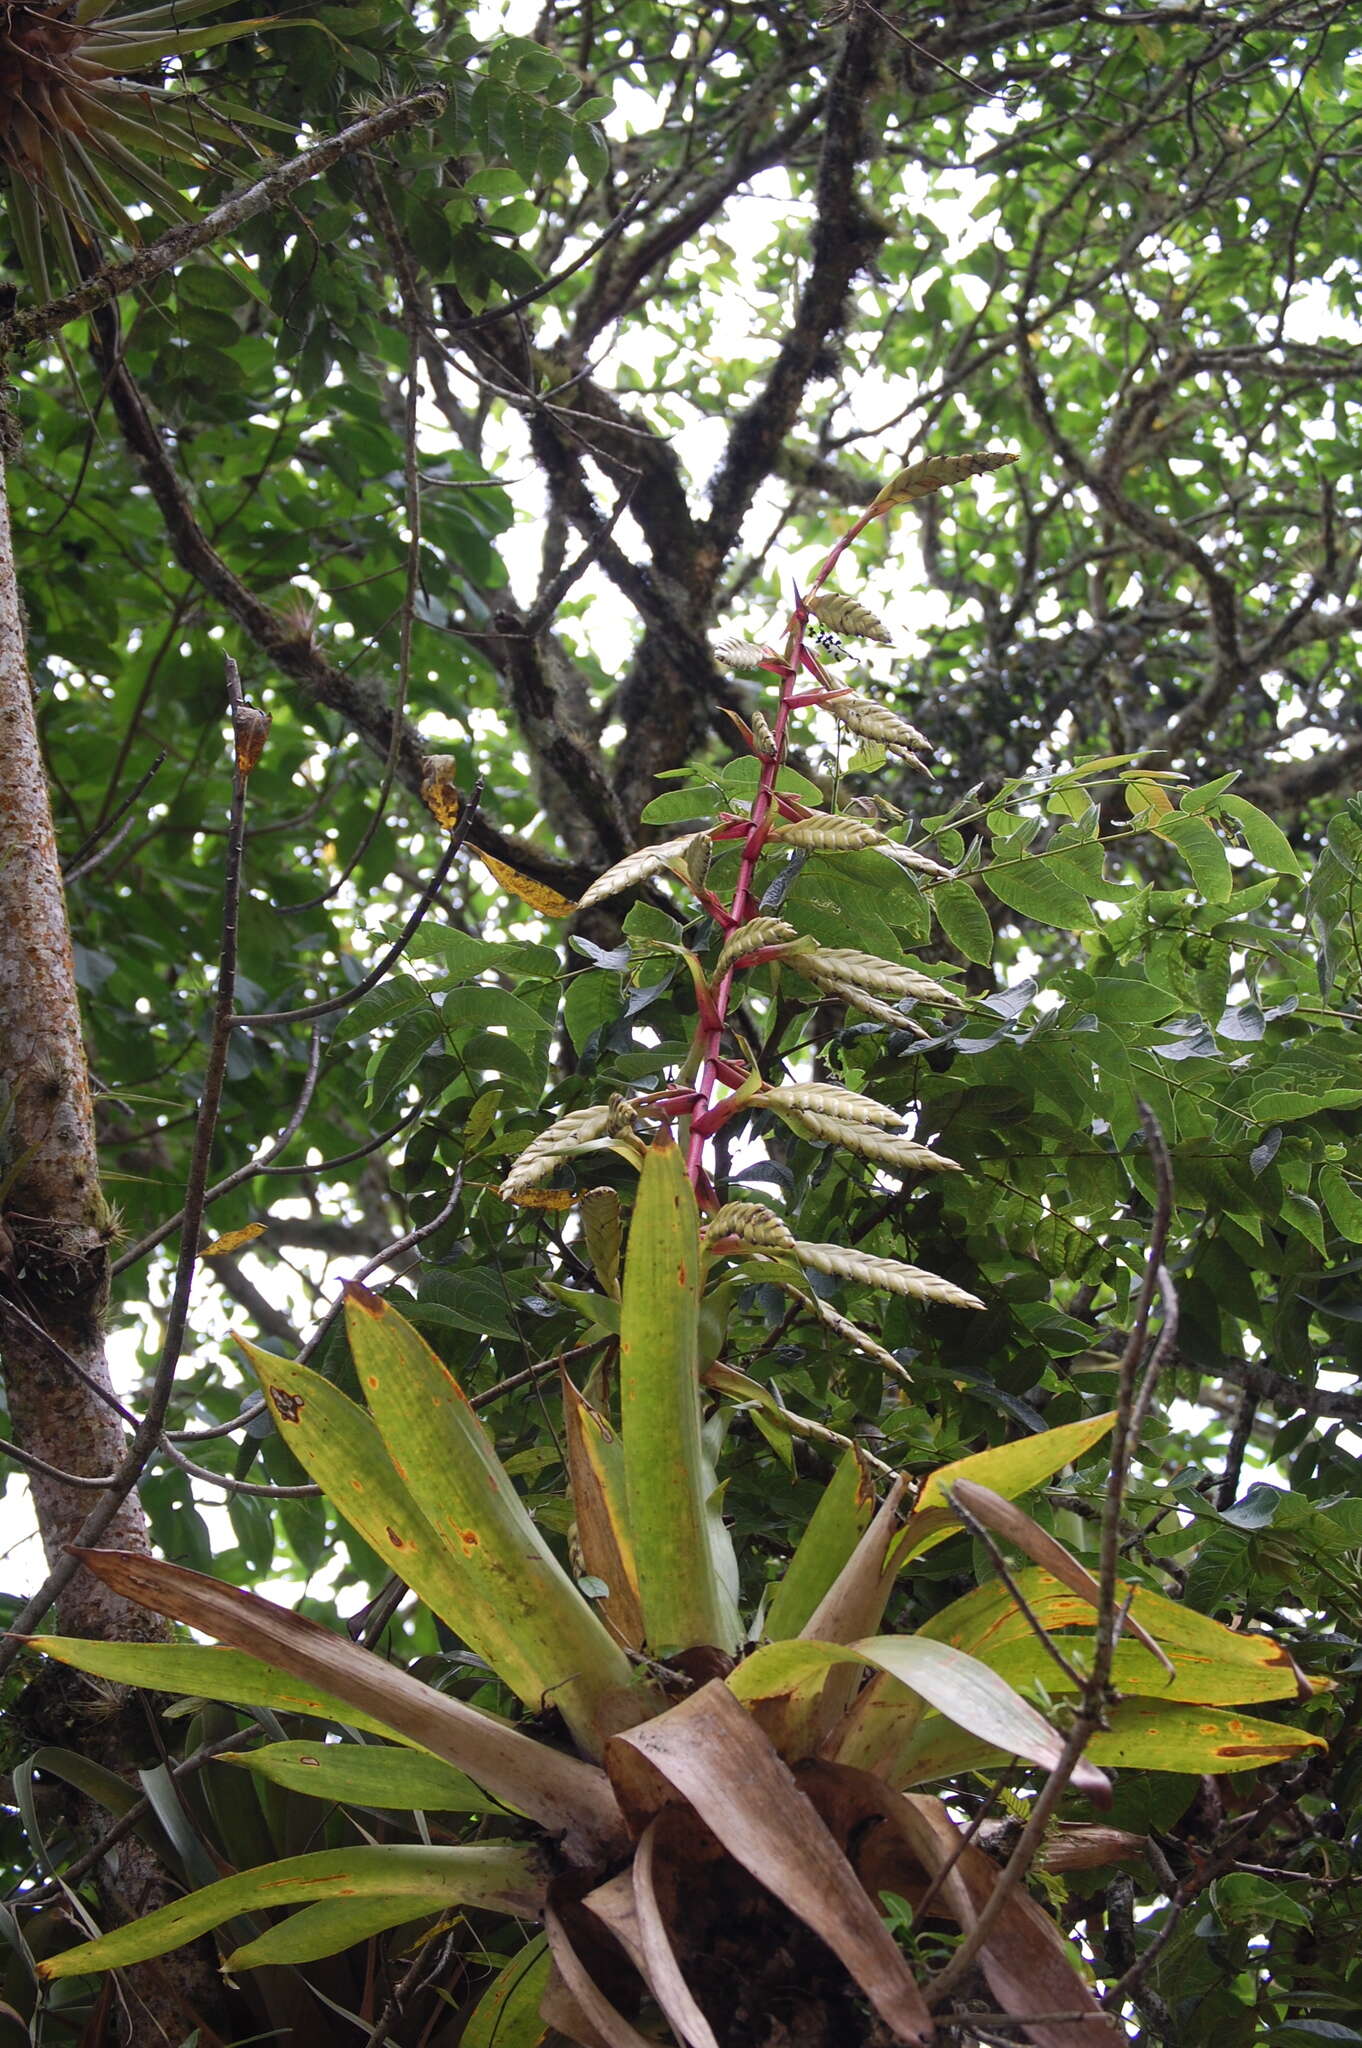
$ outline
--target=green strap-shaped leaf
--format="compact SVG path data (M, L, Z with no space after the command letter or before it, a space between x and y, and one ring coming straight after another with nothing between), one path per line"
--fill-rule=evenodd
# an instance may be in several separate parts
M929 1707L978 1741L988 1741L1006 1752L1051 1769L1064 1749L1064 1739L1042 1716L979 1660L923 1637L877 1636L846 1646L802 1639L766 1646L737 1668L726 1682L738 1698L755 1706L807 1684L815 1673L824 1674L835 1665L860 1663L888 1676L902 1688L901 1729L907 1739ZM854 1706L843 1727L847 1732L842 1741L825 1747L824 1755L875 1770L880 1759L864 1757L857 1741L857 1710ZM1109 1788L1104 1775L1085 1758L1074 1773L1073 1785L1101 1803L1109 1803Z
M252 1656L238 1650L185 1643L143 1644L94 1641L43 1635L27 1639L33 1648L71 1667L124 1684L182 1696L196 1696L232 1705L264 1707L279 1713L305 1714L394 1740L392 1728L334 1696L289 1677Z
M1016 1499L1078 1458L1110 1431L1116 1417L1112 1411L981 1452L936 1469L923 1484L902 1539L900 1562L926 1551L956 1532L960 1524L947 1508L948 1491L960 1478L988 1486L1006 1499Z
M489 1797L467 1775L438 1758L413 1750L353 1743L317 1743L293 1740L269 1744L255 1750L222 1753L217 1761L240 1766L269 1781L318 1798L382 1809L491 1813L507 1811L503 1803Z
M291 1858L236 1875L191 1894L99 1938L44 1961L38 1968L47 1980L137 1963L173 1950L240 1913L298 1903L392 1900L408 1902L389 1925L425 1911L460 1905L477 1905L515 1914L537 1914L547 1881L533 1848L513 1844L484 1844L471 1847L427 1847L423 1845L359 1846Z
M540 2016L540 2004L550 1976L551 1962L546 1935L535 1936L501 1971L479 2001L460 2037L460 2048L541 2048L548 2035L548 2024Z
M696 1202L675 1143L665 1134L653 1143L645 1161L629 1235L622 1290L620 1349L620 1398L629 1516L634 1538L647 1644L656 1656L710 1644L733 1652L740 1639L740 1621L716 1564L707 1518L708 1483L701 1434L698 1327L701 1260Z
M853 1450L845 1453L806 1527L768 1608L764 1633L773 1642L797 1636L850 1557L875 1512L875 1495L868 1471Z
M434 1529L397 1470L373 1419L321 1375L237 1339L260 1380L283 1439L338 1511L415 1593L477 1653L493 1665L501 1678L533 1712L541 1710L549 1684L532 1642L520 1642L498 1609L499 1583L480 1557L478 1532L470 1527L466 1544ZM483 1474L489 1497L498 1482L510 1494L510 1481Z
M1326 1745L1318 1735L1228 1710L1136 1697L1123 1700L1109 1710L1108 1727L1095 1733L1086 1753L1089 1760L1102 1767L1158 1770L1191 1775L1214 1775L1259 1768ZM900 1755L878 1773L899 1789L948 1778L963 1770L990 1768L1006 1762L1013 1751L972 1738L937 1714L925 1717Z
M392 1461L446 1556L451 1577L475 1590L488 1619L479 1648L534 1708L554 1705L588 1754L599 1757L608 1736L648 1715L649 1703L623 1651L559 1564L520 1500L486 1431L457 1383L410 1324L370 1290L351 1286L346 1301L347 1328L359 1382Z
M234 1949L224 1960L223 1969L229 1972L275 1964L301 1964L338 1954L351 1946L411 1921L426 1920L445 1911L452 1902L439 1892L414 1893L410 1895L337 1899L304 1906L262 1934Z

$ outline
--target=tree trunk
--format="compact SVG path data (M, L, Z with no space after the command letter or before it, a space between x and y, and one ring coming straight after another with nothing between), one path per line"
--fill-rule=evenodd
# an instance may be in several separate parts
M12 452L12 422L0 396L0 1188L0 1292L25 1320L0 1305L0 1358L13 1438L19 1448L66 1473L89 1476L113 1472L126 1450L124 1425L100 1392L113 1396L102 1331L109 1283L109 1217L100 1191L90 1092L62 880L32 698L5 485L5 456ZM206 1944L123 1974L123 1996L108 2009L119 2039L174 2044L198 2025L205 2041L224 2010L224 1994ZM51 1666L24 1696L28 1723L40 1737L70 1744L127 1775L146 1746L146 1725L133 1697L116 1717L71 1684L70 1675ZM58 1599L63 1632L117 1640L158 1640L169 1634L164 1623L81 1568ZM105 1925L138 1917L179 1894L153 1852L135 1835L96 1868L101 1917ZM98 1495L34 1470L29 1475L48 1566L59 1564ZM149 1548L145 1518L135 1490L122 1503L102 1543L138 1552ZM77 1798L66 1816L80 1838L96 1841L111 1816L93 1803Z
M0 1286L51 1342L0 1309L0 1358L16 1445L63 1471L84 1475L109 1473L125 1453L124 1425L95 1389L112 1393L101 1325L108 1291L108 1221L99 1185L90 1094L61 876L29 678L0 447L0 1090L4 1119L0 1134L0 1175L8 1268ZM61 1626L70 1632L122 1639L145 1639L162 1633L151 1617L81 1570L60 1600ZM30 1479L48 1564L59 1563L96 1496L35 1471ZM145 1520L135 1494L124 1503L106 1541L117 1547L146 1550ZM93 1382L86 1385L60 1357L64 1351Z

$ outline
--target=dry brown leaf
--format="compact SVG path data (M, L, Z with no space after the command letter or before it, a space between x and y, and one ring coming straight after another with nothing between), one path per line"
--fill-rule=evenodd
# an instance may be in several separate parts
M721 1681L712 1681L658 1719L615 1737L607 1744L606 1763L626 1805L648 1796L655 1809L680 1795L734 1859L831 1947L897 2040L916 2047L933 2039L932 2020L903 1956L834 1839L766 1736ZM646 1766L642 1775L628 1768L631 1761ZM649 1817L635 1805L635 1822Z
M1114 2015L1105 2013L1078 1968L1076 1955L1057 1926L1020 1885L1008 1899L980 1954L980 1968L1001 2009L1016 2015L1083 2012L1082 2020L1032 2020L1023 2030L1034 2048L1097 2048L1126 2041L1125 2032ZM938 1902L967 1932L1000 1880L1000 1870L972 1844L966 1844L939 1799L907 1793L885 1811L919 1859L940 1882Z
M689 1989L673 1948L657 1892L654 1871L657 1842L665 1838L670 1815L664 1809L647 1824L637 1844L632 1871L634 1907L639 1940L643 1952L646 1978L666 2018L686 2048L720 2048L709 2022Z
M568 1993L606 2048L657 2048L657 2044L640 2034L617 2010L598 1986L575 1949L564 1923L552 1906L545 1908L544 1923L554 1963ZM577 2015L565 2012L563 2018L573 2023L571 2038L579 2042L586 2038L575 2023ZM552 2022L547 1999L541 2006L541 2014Z
M344 1637L299 1614L188 1569L136 1553L79 1550L82 1562L115 1591L155 1612L193 1627L294 1677L302 1678L378 1719L395 1732L466 1772L484 1789L560 1837L575 1859L592 1862L622 1844L622 1821L606 1776L594 1766L540 1744L503 1722L440 1693Z

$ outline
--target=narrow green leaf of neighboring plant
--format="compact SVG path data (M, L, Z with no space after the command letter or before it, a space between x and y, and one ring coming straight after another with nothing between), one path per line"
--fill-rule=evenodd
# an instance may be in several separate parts
M937 1469L925 1480L903 1534L900 1562L921 1554L958 1531L961 1525L947 1508L947 1491L959 1478L986 1485L1006 1499L1016 1499L1078 1458L1109 1432L1116 1418L1113 1411L980 1452Z
M506 1965L483 1994L460 2035L460 2048L541 2048L549 2033L548 2024L540 2016L540 2004L552 1970L546 1935L536 1936Z
M1321 1737L1294 1728L1216 1708L1142 1698L1125 1698L1109 1710L1107 1729L1095 1732L1086 1755L1092 1763L1110 1768L1152 1769L1196 1776L1255 1769L1325 1746ZM1014 1752L1001 1745L973 1740L938 1714L925 1718L897 1759L879 1774L900 1789L953 1776L962 1770L990 1768L1006 1762Z
M469 1847L402 1845L354 1847L302 1855L239 1874L194 1892L101 1937L51 1957L38 1966L48 1980L131 1964L169 1952L238 1914L262 1908L340 1899L358 1902L387 1898L427 1901L434 1895L439 1910L463 1903L515 1914L537 1914L547 1879L534 1850L527 1845L485 1844ZM423 1902L398 1915L398 1920L428 1910Z
M601 1611L621 1641L636 1650L643 1646L643 1617L638 1595L636 1558L628 1514L623 1452L620 1440L607 1421L562 1372L564 1424L568 1471L576 1518L577 1538L585 1571L609 1588L609 1596L599 1601Z
M562 1838L568 1857L579 1860L619 1848L622 1824L605 1775L597 1766L531 1739L495 1716L447 1696L338 1633L249 1592L144 1554L80 1549L75 1552L94 1574L130 1600L205 1632L351 1704L398 1735L465 1771L497 1798Z
M798 1635L847 1562L875 1513L875 1494L868 1469L853 1450L844 1454L813 1513L769 1605L764 1632L773 1642Z
M479 1647L491 1664L535 1710L552 1703L587 1752L598 1757L608 1736L649 1712L624 1652L560 1565L514 1489L488 1435L457 1383L412 1326L381 1298L356 1284L346 1289L346 1325L359 1382L393 1463L450 1561L451 1575L476 1588L493 1623Z
M204 1698L232 1705L264 1707L278 1713L304 1714L392 1739L393 1730L386 1724L336 1697L290 1677L240 1650L183 1643L145 1644L106 1642L43 1635L26 1638L31 1647L71 1667L124 1684L170 1694Z
M258 1936L236 1948L224 1959L223 1968L230 1972L270 1965L297 1965L338 1954L360 1942L413 1921L428 1921L449 1911L452 1901L434 1890L407 1895L387 1894L375 1898L349 1897L324 1900L304 1906Z
M634 1539L647 1646L657 1656L709 1644L734 1652L740 1639L740 1621L716 1569L707 1521L707 1483L701 1436L698 1328L701 1263L697 1208L677 1145L665 1134L652 1144L645 1159L629 1234L623 1281L620 1346L620 1398L629 1517Z
M244 1768L271 1782L314 1797L384 1809L489 1813L506 1811L504 1803L490 1798L465 1774L435 1756L391 1746L293 1740L269 1744L254 1750L221 1753L216 1761Z

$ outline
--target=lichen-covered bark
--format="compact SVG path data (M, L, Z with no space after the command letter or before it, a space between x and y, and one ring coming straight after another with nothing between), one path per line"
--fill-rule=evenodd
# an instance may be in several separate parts
M108 1261L88 1083L61 876L28 674L0 445L0 1103L0 1182L9 1241L0 1288L51 1339L50 1343L0 1308L0 1353L13 1437L18 1446L65 1472L88 1475L111 1472L125 1451L123 1425L94 1389L111 1390L102 1332ZM159 1624L82 1570L61 1597L61 1626L70 1633L137 1639L159 1634ZM31 1480L46 1556L57 1563L97 1496L35 1472ZM146 1549L144 1517L134 1494L124 1504L106 1540L114 1547ZM95 1385L85 1384L60 1357L67 1352Z
M114 1470L125 1452L123 1424L98 1394L112 1391L101 1328L108 1283L108 1249L70 939L47 785L36 728L5 488L6 416L0 397L0 1114L0 1182L5 1188L0 1246L0 1290L39 1330L0 1310L0 1357L14 1443L64 1472L95 1476ZM109 2039L173 2042L222 2020L225 1999L207 1945L199 1943L179 1956L129 1972ZM131 1695L122 1714L98 1713L98 1702L39 1684L29 1690L26 1709L36 1737L70 1742L108 1767L128 1774L137 1762L150 1763L144 1718ZM153 1848L134 1835L94 1870L100 1916L107 1925L133 1919L168 1902L176 1891ZM59 1622L64 1633L128 1640L157 1639L166 1633L164 1622L81 1569L59 1597ZM99 1494L35 1472L29 1474L45 1555L55 1566ZM103 1540L111 1548L147 1550L146 1523L135 1491L125 1499ZM107 1810L72 1794L65 1815L77 1839L95 1843L109 1822ZM61 1357L63 1352L84 1371L83 1381Z

